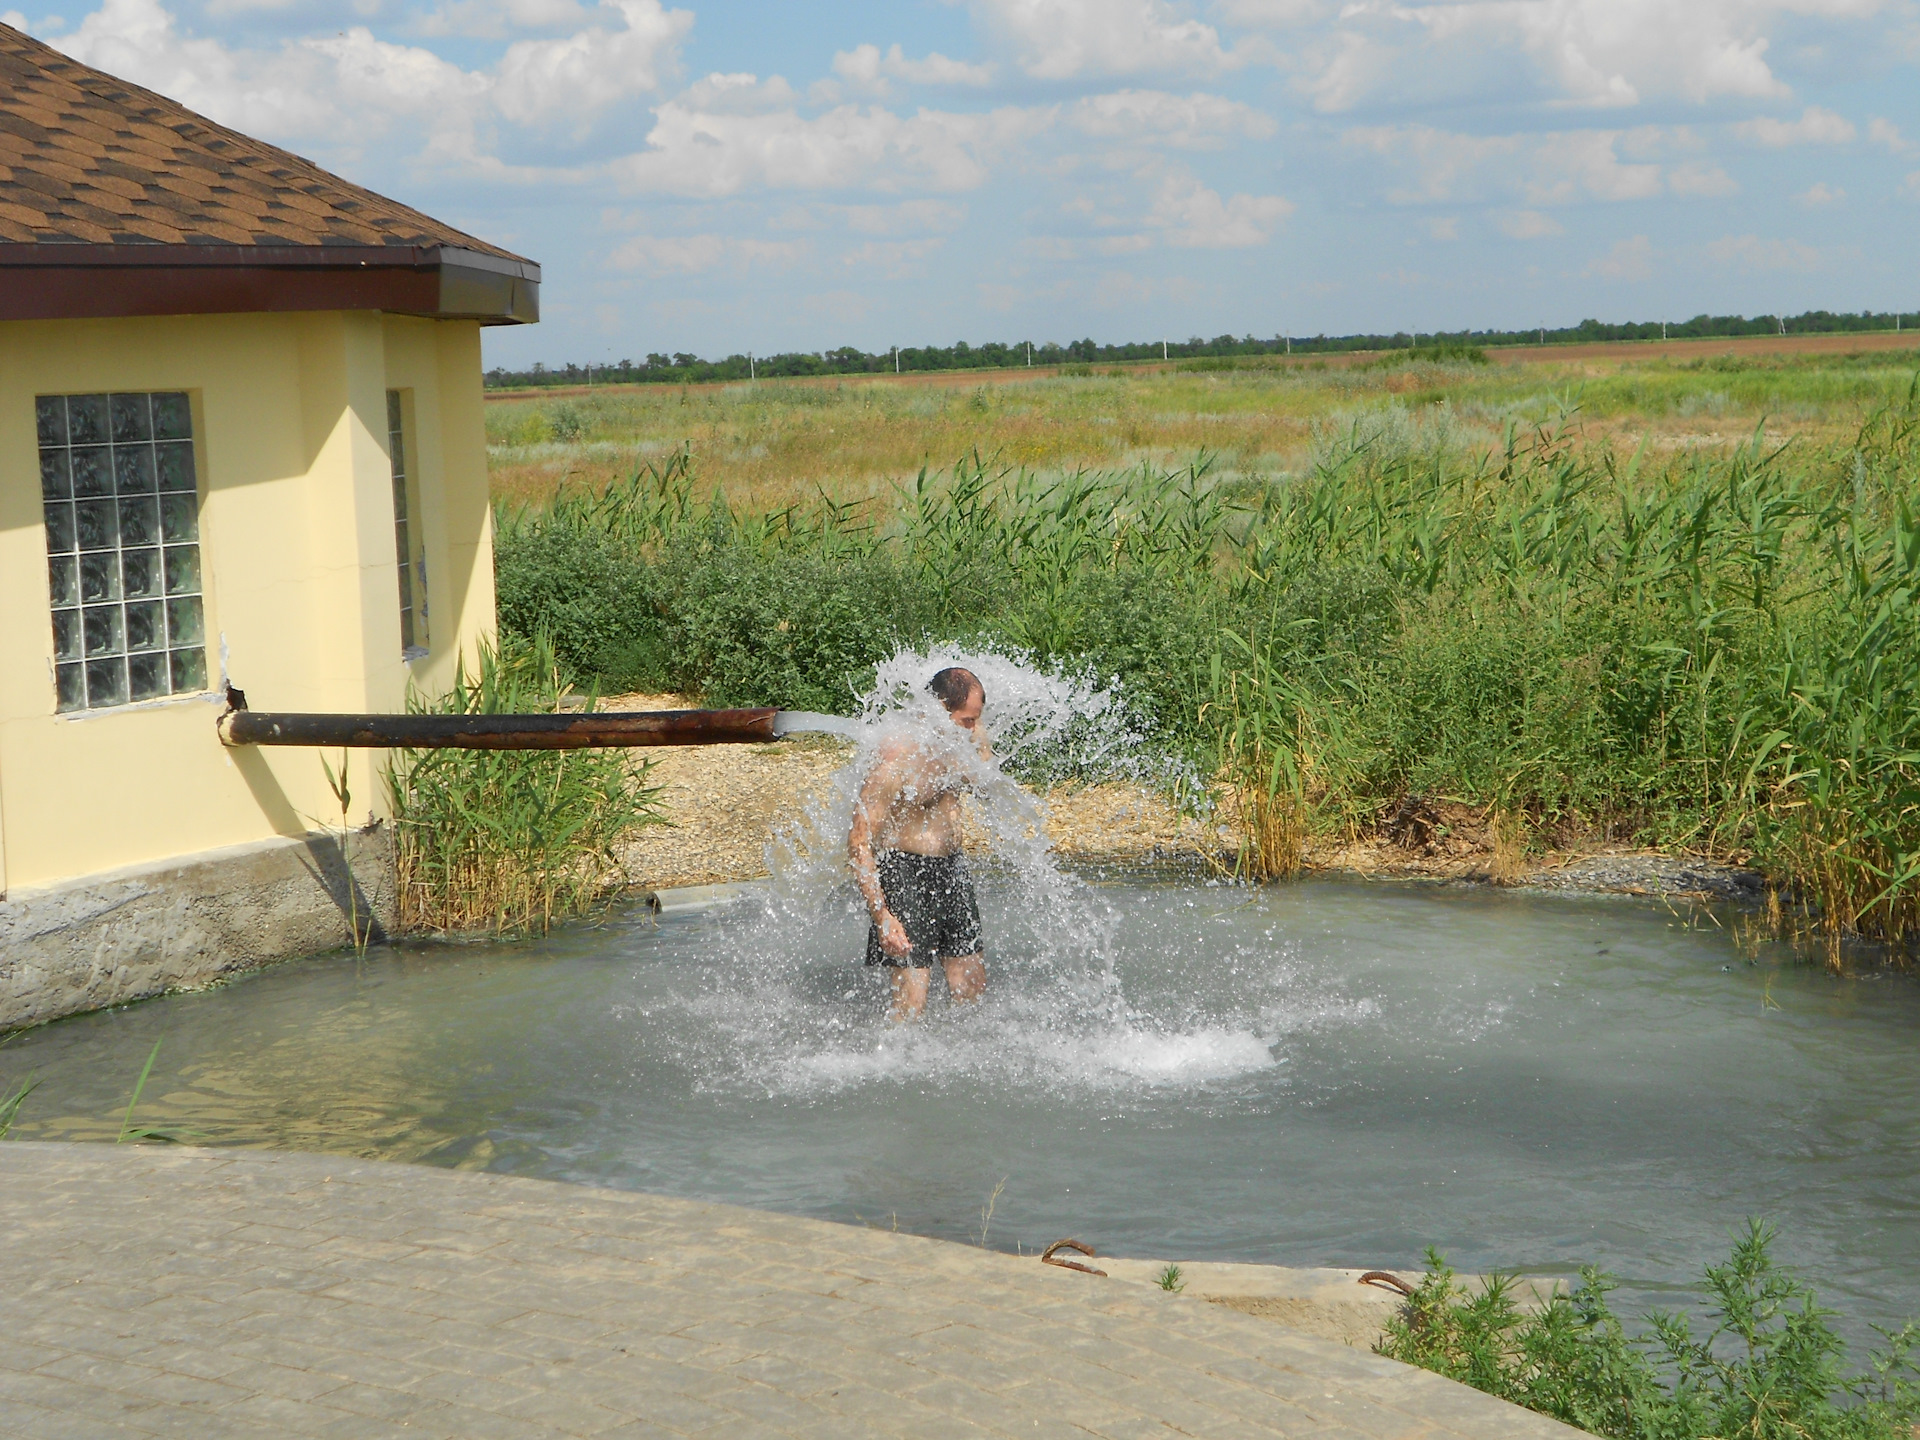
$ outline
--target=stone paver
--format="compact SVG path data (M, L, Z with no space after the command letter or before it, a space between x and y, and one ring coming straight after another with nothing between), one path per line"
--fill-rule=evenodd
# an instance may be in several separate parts
M712 1204L469 1172L277 1152L9 1142L0 1145L0 1434L63 1440L81 1436L500 1437L1001 1437L1287 1437L1353 1440L1546 1440L1578 1433L1427 1373L1194 1299L953 1244Z

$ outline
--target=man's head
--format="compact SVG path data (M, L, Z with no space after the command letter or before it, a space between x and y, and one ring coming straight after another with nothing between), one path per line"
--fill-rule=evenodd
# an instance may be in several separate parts
M969 732L975 731L984 706L984 688L977 676L963 667L948 667L936 673L928 683L927 690L939 699L955 723Z

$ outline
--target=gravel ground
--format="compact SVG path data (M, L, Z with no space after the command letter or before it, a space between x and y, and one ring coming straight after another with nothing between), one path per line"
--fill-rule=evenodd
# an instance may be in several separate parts
M668 824L649 828L625 857L636 884L648 889L749 880L769 873L768 852L776 832L799 816L828 788L850 754L851 745L835 736L806 736L771 744L663 748L650 752L649 783L659 786ZM1070 863L1097 866L1207 868L1231 861L1233 838L1222 830L1176 812L1162 797L1134 786L1111 784L1056 789L1047 796L1047 832L1057 852ZM1393 836L1310 845L1309 869L1392 878L1485 883L1492 857L1483 818L1467 808L1409 803ZM1754 871L1698 858L1622 851L1537 857L1514 885L1529 890L1760 899L1762 878ZM682 708L688 702L677 696L631 695L606 701L607 709Z

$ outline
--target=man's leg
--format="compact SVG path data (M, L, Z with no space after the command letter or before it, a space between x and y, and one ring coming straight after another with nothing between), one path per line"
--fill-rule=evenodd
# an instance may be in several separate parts
M897 1023L917 1019L924 1010L928 995L930 972L928 968L897 966L891 968L893 1004L889 1017Z
M976 951L969 956L945 958L944 963L945 973L952 998L959 1002L970 1002L978 1000L984 992L987 979L982 952Z

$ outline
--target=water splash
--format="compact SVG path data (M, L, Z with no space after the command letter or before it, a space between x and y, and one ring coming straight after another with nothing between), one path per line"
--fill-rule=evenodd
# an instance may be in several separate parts
M1152 750L1122 697L1085 676L1044 669L1017 655L948 645L900 652L883 664L861 705L853 754L834 780L769 846L770 885L714 925L715 963L684 996L693 1025L683 1055L707 1085L765 1087L770 1093L808 1095L879 1083L897 1084L963 1077L1013 1085L1105 1089L1209 1084L1273 1066L1273 1033L1252 1013L1149 1015L1131 1002L1115 969L1117 912L1099 890L1060 865L1046 835L1046 803L1014 775L1165 776L1168 762ZM943 982L934 978L935 1003L922 1023L899 1028L884 1020L886 977L862 966L868 917L848 869L846 843L859 786L884 747L906 743L936 757L965 783L964 828L987 934L988 995L977 1007L942 1005ZM994 757L984 761L925 686L930 675L950 665L972 670L987 693L981 720Z

